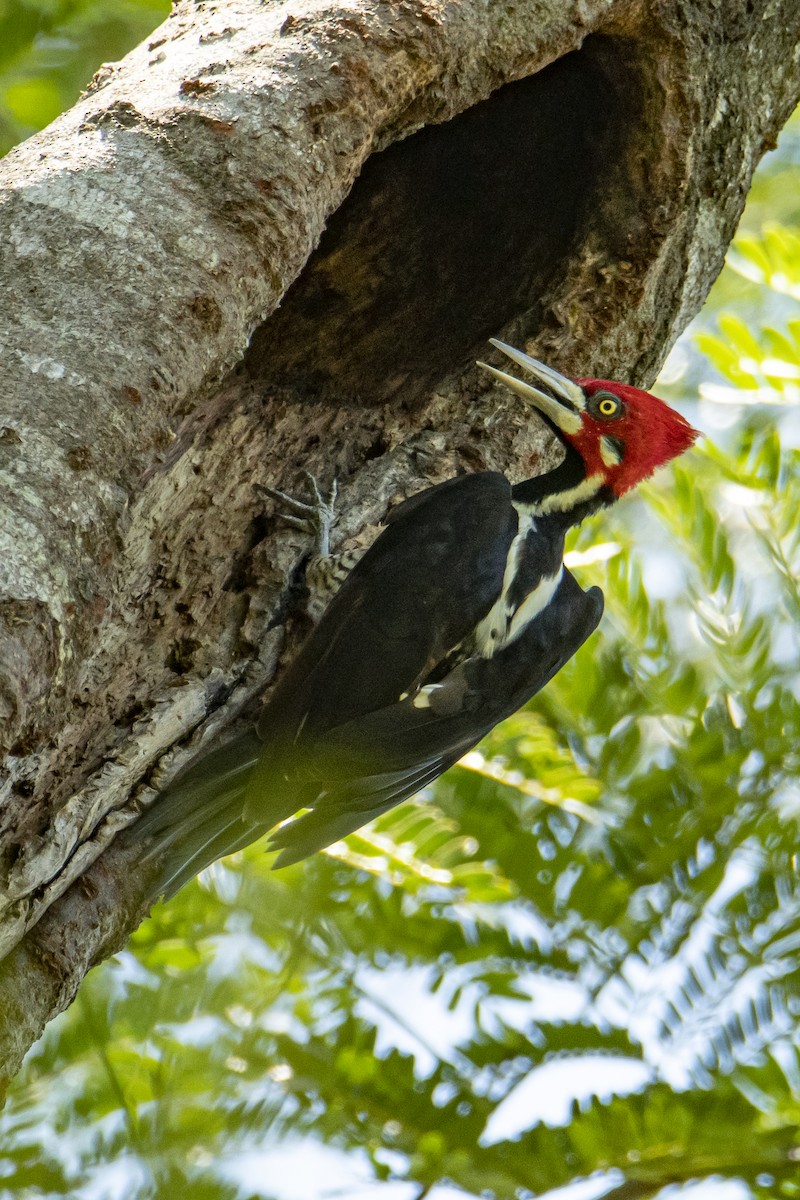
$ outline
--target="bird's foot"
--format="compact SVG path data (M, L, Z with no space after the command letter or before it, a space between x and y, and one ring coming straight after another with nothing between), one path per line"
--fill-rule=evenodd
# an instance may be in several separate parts
M258 491L263 493L282 507L278 515L288 524L302 531L313 535L315 539L314 556L320 558L327 558L330 553L330 533L336 519L335 512L335 503L337 495L337 483L335 478L326 499L322 494L315 478L310 472L304 472L312 498L310 502L302 501L280 490L267 485L259 484L255 485Z

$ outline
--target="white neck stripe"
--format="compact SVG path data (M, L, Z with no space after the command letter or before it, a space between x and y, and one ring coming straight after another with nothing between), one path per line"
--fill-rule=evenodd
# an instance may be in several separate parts
M533 517L554 512L565 512L589 500L598 492L604 484L604 479L599 473L586 478L579 484L572 488L561 492L557 492L533 503L528 504L518 501L514 501L514 507L521 513Z

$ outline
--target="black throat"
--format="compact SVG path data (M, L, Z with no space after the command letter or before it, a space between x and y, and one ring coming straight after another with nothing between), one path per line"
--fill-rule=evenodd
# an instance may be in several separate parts
M586 466L581 456L574 448L567 444L565 456L561 463L551 471L521 482L512 486L512 497L515 504L536 510L550 498L557 495L571 492L586 481ZM588 496L577 497L563 508L555 506L537 516L537 525L543 520L554 527L565 530L579 523L596 511L613 503L616 497L607 485L602 485Z

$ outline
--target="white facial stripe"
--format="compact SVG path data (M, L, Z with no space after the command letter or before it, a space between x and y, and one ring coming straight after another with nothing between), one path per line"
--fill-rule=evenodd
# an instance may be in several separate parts
M536 408L550 418L557 427L568 434L576 435L581 430L582 420L580 415L564 407L559 401L519 379L480 361L478 365L487 370L505 385L528 401Z
M622 460L621 454L617 446L605 435L600 438L600 451L602 460L607 467L611 467L619 465Z

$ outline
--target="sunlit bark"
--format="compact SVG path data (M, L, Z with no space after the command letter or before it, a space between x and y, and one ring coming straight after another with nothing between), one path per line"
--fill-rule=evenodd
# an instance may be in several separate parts
M793 1L674 4L653 0L531 0L488 5L480 0L227 1L217 4L182 3L145 45L97 76L80 104L0 164L5 383L0 445L4 505L0 615L0 711L7 775L2 817L0 1057L9 1075L47 1020L68 1002L88 968L122 940L141 917L146 880L128 851L103 849L130 817L132 795L145 802L197 745L252 710L276 669L302 539L272 526L254 482L296 487L302 468L340 481L341 538L378 523L392 499L463 468L493 466L518 474L546 449L517 402L493 393L472 366L493 333L527 346L567 371L649 383L672 342L699 306L721 265L755 166L798 98L800 28Z

